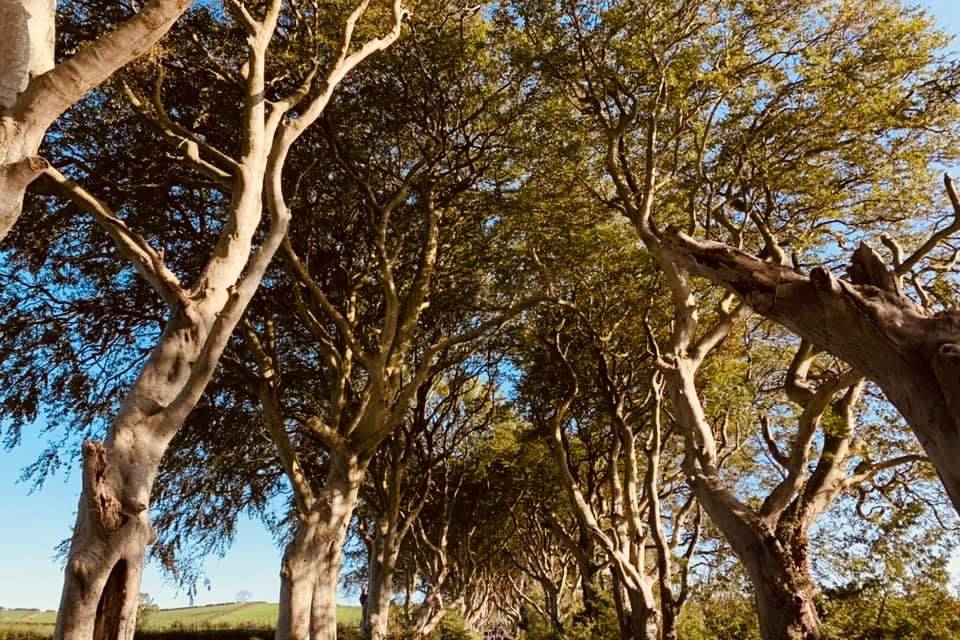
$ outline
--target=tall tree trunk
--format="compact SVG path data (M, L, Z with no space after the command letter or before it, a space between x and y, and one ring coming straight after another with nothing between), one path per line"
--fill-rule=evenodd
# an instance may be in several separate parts
M136 623L141 575L146 546L153 541L154 535L145 510L134 516L124 512L102 484L108 464L107 450L102 443L88 442L84 444L84 485L78 511L77 533L71 543L60 608L55 634L57 638L93 638L97 640L111 640L115 638L132 638Z
M363 629L364 640L384 640L387 636L389 625L389 614L391 602L391 591L395 566L399 550L393 542L394 536L384 533L379 526L373 545L373 552L369 561L367 599L364 612Z
M694 491L704 509L722 532L745 567L754 589L761 634L765 640L818 640L821 636L821 623L815 605L816 587L810 578L806 562L806 544L801 537L794 536L785 544L757 518L747 526L744 520L733 517L729 508L721 504L723 497L710 489L707 482L700 478L693 483Z
M317 564L315 560L317 552L317 524L315 518L309 518L300 523L293 539L286 547L282 563L281 576L281 586L278 621L275 636L276 640L308 640L310 636L311 614L317 581Z
M338 543L328 542L322 545L318 555L314 560L317 570L317 578L313 595L309 639L314 640L337 640L337 594L342 554L342 548L343 540Z
M797 567L783 552L778 542L770 539L751 562L746 562L755 590L759 622L762 636L768 640L818 640L821 636L821 624L814 600L816 589L803 569Z
M336 640L337 634L336 618L337 596L343 550L350 521L357 503L358 492L366 469L367 462L358 460L354 455L341 452L330 452L330 468L324 487L318 495L317 506L316 553L314 559L316 574L316 582L311 609L310 640Z
M581 573L581 592L583 604L583 609L575 617L575 621L580 622L588 623L596 620L600 613L600 594L595 583L597 571L595 567L591 569L593 570L586 573Z
M723 535L745 567L754 588L762 636L767 640L815 640L820 638L820 622L812 598L815 588L810 579L805 564L805 550L794 556L790 555L790 544L803 542L802 535L783 545L774 532L775 526L762 518L722 485L718 475L716 444L713 440L695 385L695 376L699 363L691 359L678 357L677 364L666 377L666 387L678 421L684 428L685 453L683 467L697 500ZM803 567L794 562L795 557L804 558Z
M633 633L633 626L632 622L633 618L631 602L626 589L617 575L615 571L611 570L612 578L612 590L615 607L622 640L637 640Z
M125 398L104 443L89 441L83 444L83 483L74 533L69 552L55 634L56 640L88 640L92 639L131 640L135 626L142 566L147 546L156 538L148 517L149 499L162 455L180 423L177 417L170 418L162 411L177 395L190 376L191 368L187 363L196 360L205 332L178 313L170 322L142 372Z

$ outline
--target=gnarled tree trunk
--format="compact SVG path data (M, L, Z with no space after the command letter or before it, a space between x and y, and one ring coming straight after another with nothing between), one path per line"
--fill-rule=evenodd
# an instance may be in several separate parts
M104 484L109 465L107 450L102 443L86 442L83 449L84 465L83 474L84 486L79 507L77 531L70 548L65 587L62 593L60 609L78 612L73 616L60 616L56 630L56 637L88 637L96 640L131 637L135 628L139 594L140 575L146 546L153 540L153 532L145 511L135 514L125 513L108 488Z
M809 576L806 566L798 566L775 538L771 536L765 540L759 541L748 551L741 550L743 560L754 585L760 629L764 638L791 640L815 640L821 637L821 625L814 599L817 591Z
M275 636L277 640L335 640L337 633L336 619L337 595L342 558L342 551L350 521L357 502L357 494L367 465L355 457L341 452L331 452L330 465L324 488L317 493L316 500L310 512L302 515L296 535L285 551L281 576L281 590L278 627Z
M838 279L821 267L806 275L790 268L762 260L724 244L696 239L670 229L663 240L666 253L683 267L733 291L757 313L779 323L802 338L845 361L877 383L907 421L937 471L956 510L960 511L960 442L960 401L960 314L954 311L931 315L888 284L893 274L855 278L856 282ZM868 248L863 247L854 258L854 271L875 273L884 267L867 269L860 265L870 261Z
M414 622L412 626L412 633L413 637L419 640L427 637L437 628L447 612L443 602L442 596L438 593L429 593L421 605Z
M706 422L694 382L696 364L678 358L678 365L667 377L667 389L680 423L684 426L687 452L684 463L691 487L701 505L721 532L745 567L754 589L762 637L766 640L818 640L821 636L821 626L813 599L816 592L805 565L799 566L763 520L720 485L716 475L716 456L713 443L698 439ZM798 557L806 559L805 546Z
M163 410L174 401L190 377L191 367L187 364L198 359L206 331L177 313L171 321L143 370L122 404L105 442L86 441L83 448L83 483L76 525L70 548L55 635L57 639L131 639L135 627L141 571L147 545L155 538L147 515L150 495L163 452L179 426L179 413L170 414Z

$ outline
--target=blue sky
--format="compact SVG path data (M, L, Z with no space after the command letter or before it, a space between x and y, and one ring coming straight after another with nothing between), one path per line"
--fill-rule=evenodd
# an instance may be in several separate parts
M22 468L34 460L44 447L44 439L30 439L41 430L26 428L22 445L9 452L0 450L0 505L4 519L0 529L0 606L51 609L57 608L63 577L60 563L54 559L55 546L70 535L79 491L78 473L65 474L49 479L40 491L29 495L29 486L17 482ZM199 604L233 601L240 590L252 591L254 599L276 601L279 591L279 551L263 527L258 522L244 521L240 526L236 542L224 559L212 558L206 564L209 589L201 586L195 601ZM165 582L158 567L150 563L146 569L142 590L151 594L161 607L188 606L187 595ZM919 3L936 15L942 28L953 34L960 34L960 0L928 0Z

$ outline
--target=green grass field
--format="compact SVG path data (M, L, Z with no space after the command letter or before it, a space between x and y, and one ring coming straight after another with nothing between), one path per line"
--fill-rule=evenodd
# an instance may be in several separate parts
M235 628L233 629L271 627L276 623L278 605L274 603L260 602L252 602L160 610L150 613L143 627L148 630L160 631L181 628ZM0 610L0 632L32 632L45 635L52 635L57 613L50 611ZM338 622L344 625L359 625L361 610L359 606L338 606Z

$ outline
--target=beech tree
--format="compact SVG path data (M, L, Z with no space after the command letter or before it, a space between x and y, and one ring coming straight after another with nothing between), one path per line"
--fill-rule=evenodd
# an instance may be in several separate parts
M808 273L761 258L725 244L697 239L674 229L665 238L670 256L691 272L705 277L737 294L752 310L776 321L808 341L836 355L879 384L888 399L895 404L913 430L938 473L956 509L960 510L960 483L954 462L960 446L957 411L953 404L956 367L956 318L950 301L931 299L920 280L921 274L932 269L924 264L931 253L960 229L956 222L937 229L906 259L901 246L889 237L884 238L892 253L887 262L865 243L853 255L847 279L837 278L828 268L816 267ZM945 181L956 216L960 216L960 205L948 176ZM915 299L908 294L903 280L908 277L914 284ZM942 270L933 257L933 271Z
M676 260L661 230L671 223L728 234L738 243L759 242L768 256L786 256L772 229L808 224L817 229L819 211L854 207L845 219L863 229L864 215L883 216L901 204L885 187L892 171L916 192L930 158L942 152L954 106L942 93L921 89L943 81L948 87L954 70L936 60L938 41L924 20L890 2L868 11L830 3L709 3L679 2L666 5L596 7L536 5L542 14L522 13L536 62L595 134L593 141L609 182L595 187L597 198L627 218L659 267L671 292L675 317L670 336L656 356L670 401L687 440L684 470L698 499L755 578L761 627L766 637L817 637L817 624L803 621L809 603L785 617L779 604L765 604L762 586L778 583L760 563L764 541L750 542L756 531L744 506L716 483L720 452L698 396L696 377L702 358L721 343L745 310L730 304L711 314L712 301L692 285L686 263ZM790 238L800 249L824 246L799 233ZM908 50L910 73L888 62ZM899 55L884 55L895 46Z
M0 5L0 57L4 62L0 74L0 240L4 239L19 217L26 188L48 168L48 161L37 155L44 137L55 120L119 69L148 52L192 4L189 0L151 0L141 9L81 48L69 57L55 64L55 43L56 3L49 0L4 0Z
M453 455L441 459L430 484L429 495L414 526L414 535L409 537L401 553L399 566L423 597L407 622L407 632L417 639L430 637L449 613L457 613L468 628L477 631L500 616L517 615L520 598L511 587L511 578L515 581L520 573L504 552L519 533L513 518L527 490L525 483L519 481L529 470L515 463L518 455L517 422L508 415L500 415L491 428L478 432Z
M204 554L227 549L242 513L261 518L283 546L278 638L333 639L345 549L356 540L367 592L361 633L380 640L396 632L426 639L454 620L468 631L499 623L532 640L552 636L660 639L721 637L812 638L855 635L854 601L876 616L862 633L881 633L907 593L944 614L929 628L951 629L945 565L954 520L941 517L933 466L957 506L951 457L959 421L952 396L960 199L949 177L939 198L938 168L957 159L960 66L926 16L893 0L684 0L624 2L524 0L483 8L427 1L409 18L400 2L324 7L300 0L177 9L158 0L140 12L95 0L61 13L61 64L28 59L39 25L23 31L26 3L3 4L16 23L12 72L3 78L0 235L11 234L0 272L0 370L11 381L0 393L8 443L42 413L58 438L29 471L40 479L83 437L83 494L67 566L57 637L131 637L143 556L150 545L178 580L195 580ZM393 595L406 596L398 628L389 627ZM917 447L881 393L898 409L920 441ZM833 275L856 243L846 277Z
M482 250L495 246L496 237L485 224L499 184L512 174L501 165L521 102L509 95L518 78L498 70L499 61L483 50L494 37L480 16L440 3L420 7L413 38L352 79L350 95L325 114L323 130L307 141L317 153L290 157L299 199L291 207L304 226L284 244L284 263L245 320L241 339L235 340L225 364L241 403L254 398L291 490L293 536L284 552L279 637L332 637L335 633L335 604L345 539L369 466L384 443L401 441L412 407L426 399L431 380L443 378L445 370L464 361L509 320L542 299L505 296L483 285ZM371 634L385 634L391 569L381 562L373 596L384 610ZM390 465L376 465L372 483L390 482ZM399 105L389 113L377 110L385 102Z
M655 372L643 363L647 358L642 322L650 296L636 256L626 247L621 255L610 253L610 243L582 238L577 247L601 247L605 254L571 262L575 265L591 265L584 274L557 275L574 290L563 297L571 313L548 319L539 328L542 354L521 365L526 374L521 394L530 405L526 412L549 443L574 514L608 557L613 575L613 595L621 620L621 635L634 638L676 638L676 619L687 594L687 569L675 570L690 564L699 536L699 507L685 489L677 464L670 464L670 440L661 418L662 381L650 381ZM599 299L592 293L601 281L609 296Z
M443 464L443 460L455 455L488 430L499 409L495 384L483 381L497 378L491 362L485 358L474 356L473 360L448 371L441 371L418 390L415 406L401 427L378 452L371 464L366 487L361 489L362 511L358 518L358 528L366 549L366 593L361 630L364 637L380 640L387 637L397 564L402 547L428 498L433 473Z
M164 108L158 82L150 112L134 90L128 90L129 99L182 151L184 163L216 183L224 197L216 211L224 216L213 236L216 242L203 252L192 285L185 285L167 264L162 251L128 226L108 205L51 166L42 169L57 189L97 222L114 241L117 255L130 263L166 304L168 320L112 419L103 442L89 441L83 445L83 484L76 528L70 547L56 631L56 638L133 637L141 572L146 548L155 537L147 515L152 488L163 452L201 396L233 331L287 232L290 216L282 186L284 160L297 138L320 116L338 82L366 57L389 46L399 35L404 11L398 1L392 8L392 29L355 49L354 30L367 9L366 1L357 6L346 21L339 47L323 76L317 77L324 64L321 41L316 43L312 71L294 88L268 103L263 99L268 87L267 52L281 21L284 6L279 0L265 6L257 17L241 4L233 5L236 24L243 30L245 45L234 78L236 103L240 108L240 144L235 157L217 149L200 134L176 122ZM128 30L157 22L154 7L125 31L129 46L150 46L148 36ZM30 105L31 96L73 67L66 65L28 87L24 104ZM252 248L266 202L272 220L257 249ZM113 54L93 47L77 57L90 63ZM24 133L34 145L35 128Z

